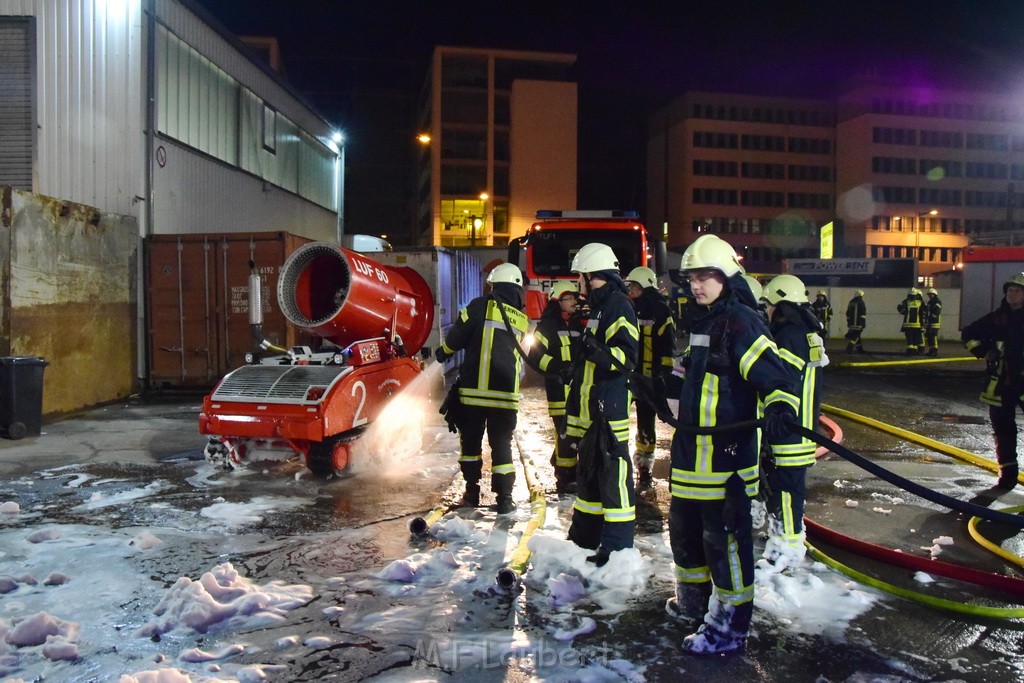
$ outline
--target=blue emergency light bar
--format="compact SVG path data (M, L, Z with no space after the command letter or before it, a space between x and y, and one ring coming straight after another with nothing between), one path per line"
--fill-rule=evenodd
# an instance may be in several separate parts
M576 219L622 218L625 219L639 219L639 213L635 210L601 210L597 211L585 210L538 210L536 214L537 219L565 218Z

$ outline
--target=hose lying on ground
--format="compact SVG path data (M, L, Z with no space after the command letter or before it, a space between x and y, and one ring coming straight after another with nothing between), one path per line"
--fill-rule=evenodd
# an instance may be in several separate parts
M900 597L907 599L929 606L957 613L980 617L1012 619L1019 619L1024 618L1024 608L1005 608L973 605L939 598L896 586L862 573L838 561L822 552L808 543L811 556L837 571L861 583Z
M983 571L942 561L901 552L846 535L817 523L805 517L804 521L808 535L820 538L831 544L865 557L906 569L925 572L1001 591L1018 596L1024 596L1024 579Z
M857 466L902 489L939 505L991 521L1001 522L1017 528L1024 528L1024 516L1010 514L951 497L928 488L894 473L847 448L814 431L794 423L787 423L792 431L821 445Z

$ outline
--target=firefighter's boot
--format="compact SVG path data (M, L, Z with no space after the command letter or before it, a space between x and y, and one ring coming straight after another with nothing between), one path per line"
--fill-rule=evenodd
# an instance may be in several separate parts
M1005 490L1011 490L1017 485L1019 472L1017 462L1005 464L1000 464L1000 472L996 487Z
M478 507L480 503L480 488L478 483L466 483L465 491L458 505L460 507Z
M497 497L496 508L495 508L498 515L502 515L512 513L517 509L511 495L499 494Z
M653 485L653 478L652 469L647 466L638 466L637 471L637 490L645 490L651 488Z
M708 607L708 602L711 592L711 582L701 583L686 583L677 581L675 585L675 595L667 599L665 606L666 613L675 620L682 622L696 623L700 621Z

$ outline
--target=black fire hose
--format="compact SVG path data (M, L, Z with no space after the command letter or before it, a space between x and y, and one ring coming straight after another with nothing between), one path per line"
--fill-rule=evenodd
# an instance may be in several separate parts
M1018 528L1024 528L1024 516L1006 513L945 495L892 472L849 449L812 430L791 422L786 422L792 431L826 448L855 465L902 489L939 505L990 521L999 522Z
M990 521L1004 523L1016 528L1024 529L1024 516L1003 512L945 495L899 475L873 462L840 444L814 431L793 422L786 422L791 431L824 447L862 469L908 492L947 508ZM681 424L673 417L668 423L684 433L705 435L762 427L762 420L751 420L711 427L701 427Z

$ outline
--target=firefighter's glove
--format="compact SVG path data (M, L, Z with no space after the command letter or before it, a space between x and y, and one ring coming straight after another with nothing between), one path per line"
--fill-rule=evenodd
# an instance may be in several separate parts
M998 373L999 369L1000 353L998 349L992 349L985 354L984 359L986 363L986 370L989 374L994 375Z
M586 358L590 358L604 351L603 346L591 335L585 335L581 336L582 355Z
M795 423L797 417L792 407L787 403L780 401L775 401L765 406L762 427L763 434L769 443L776 444L786 439L791 433L789 423Z
M568 387L571 383L574 375L574 368L570 365L563 365L558 371L558 378L560 383Z
M452 356L445 352L443 348L439 346L435 351L435 357L437 361L441 363L445 363Z

